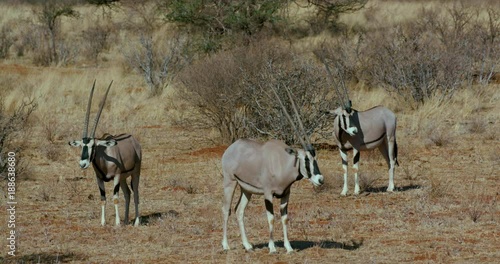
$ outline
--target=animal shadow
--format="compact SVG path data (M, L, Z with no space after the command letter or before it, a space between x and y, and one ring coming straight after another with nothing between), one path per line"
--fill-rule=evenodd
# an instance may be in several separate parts
M300 241L290 241L292 248L297 251L300 251L315 247L326 249L342 249L350 251L357 250L363 245L363 241L352 241L349 243L342 242L330 241L329 240L316 242L310 241L304 241L298 240ZM255 244L255 248L268 248L268 243ZM284 244L283 241L276 241L274 246L284 248Z
M420 185L410 184L412 185L403 186L399 187L395 187L395 191L398 192L403 192L422 188L422 186ZM369 193L380 193L387 192L387 186L383 186L379 187L370 187L364 190L364 192Z
M167 218L175 218L179 217L180 213L174 210L170 210L166 212L155 212L147 215L141 216L140 217L140 225L144 225L146 226L151 224L159 220Z

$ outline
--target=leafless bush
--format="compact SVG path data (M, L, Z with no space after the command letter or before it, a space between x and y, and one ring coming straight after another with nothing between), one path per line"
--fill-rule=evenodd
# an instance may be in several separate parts
M476 119L471 120L468 124L467 128L469 132L474 133L481 134L487 131L487 121L484 121L486 120L476 118Z
M308 0L309 5L313 6L315 8L316 12L314 17L310 18L309 22L313 30L317 33L327 28L334 31L338 31L339 27L338 18L342 14L352 13L363 9L368 1L366 0Z
M429 181L430 185L427 192L429 198L434 199L442 198L448 196L449 192L452 187L449 180L444 180L439 178L439 176L431 175L429 175Z
M408 101L422 103L434 95L441 95L443 100L450 97L456 90L471 82L476 77L482 82L488 82L487 75L491 77L494 70L499 61L498 47L500 39L496 36L500 30L500 24L495 20L499 15L497 11L489 10L488 23L481 20L476 10L457 5L447 11L447 15L440 15L436 11L422 10L416 22L411 22L371 34L367 34L370 45L365 46L365 51L370 62L364 65L371 81L383 85L388 91L398 93Z
M98 56L105 50L109 48L109 37L112 30L108 27L100 25L96 25L90 27L82 32L82 36L84 44L84 53L88 60L92 60L97 66L98 62Z
M67 62L70 56L69 49L61 39L60 24L60 20L62 16L71 17L77 17L80 15L73 8L71 3L58 2L54 0L44 1L42 5L34 9L35 16L40 26L39 37L41 48L38 52L34 52L35 55L39 54L41 51L41 57L37 58L35 57L35 62L45 66L52 63Z
M19 153L21 146L16 146L12 144L13 139L22 131L25 126L30 115L35 111L37 104L33 98L22 102L11 114L7 112L3 104L3 100L0 100L0 179L5 179L6 177L7 161L6 163L7 152L12 152ZM18 165L15 170L22 170L22 165ZM22 156L16 153L17 160Z
M14 41L14 37L12 33L11 25L7 24L4 24L0 30L0 59L2 59L7 58L10 48L13 45Z
M185 62L185 58L182 53L185 44L185 40L179 36L168 39L164 39L154 42L152 36L141 35L137 44L136 47L131 47L125 56L128 60L130 65L135 69L141 73L153 96L161 93L168 83L181 68Z
M220 52L190 67L180 77L184 89L180 93L183 98L194 105L206 119L208 125L218 129L223 142L228 143L242 137L259 137L280 138L291 144L297 140L271 89L276 89L291 113L290 105L286 92L286 88L290 90L299 109L307 134L311 134L324 120L320 109L328 109L332 103L330 92L325 83L325 77L323 69L312 62L299 57L287 48L268 42L264 42L245 48L240 48L224 52Z
M360 191L363 192L373 190L376 182L379 178L379 177L369 173L361 173L358 175L359 179L359 183Z

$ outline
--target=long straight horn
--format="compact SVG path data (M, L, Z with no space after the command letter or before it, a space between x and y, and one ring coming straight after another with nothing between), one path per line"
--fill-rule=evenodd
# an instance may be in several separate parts
M103 98L100 103L99 110L94 121L94 125L92 130L91 137L93 138L95 135L96 130L99 119L102 112L103 108L105 102L109 91L113 82L112 80L110 84L111 85L109 85L105 94Z
M84 122L83 134L82 138L86 138L88 134L88 128L90 111L93 95L94 90L96 81L95 79L92 87L89 98Z
M337 95L337 97L341 106L344 107L345 103L343 99L343 97L339 90L337 86L338 86L335 82L332 74L328 64L324 58L318 56L323 63L327 72L328 76L328 78L334 87Z
M350 114L351 111L352 103L349 97L349 95L346 87L345 81L338 69L336 72L338 76L340 85L343 89L344 94L345 96L343 106ZM337 69L341 68L343 66L341 65L337 65Z
M294 123L293 119L291 117L285 107L278 94L273 86L271 84L271 89L275 95L286 116L289 121L291 125L294 130L295 134L299 136L299 139L304 149L307 149L306 143L304 141L302 136L300 135L298 130Z
M285 86L286 91L289 98L291 102L292 106L293 109L298 121L299 125L299 127L302 133L302 137L304 138L306 142L308 147L311 146L310 140L309 139L306 133L302 122L295 103L293 97L290 92L288 88L288 87Z

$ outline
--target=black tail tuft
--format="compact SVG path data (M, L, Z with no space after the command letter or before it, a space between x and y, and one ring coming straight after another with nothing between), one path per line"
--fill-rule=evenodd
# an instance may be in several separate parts
M394 157L396 162L396 166L397 164L399 167L399 163L397 158L398 154L398 148L397 143L395 140L394 151Z

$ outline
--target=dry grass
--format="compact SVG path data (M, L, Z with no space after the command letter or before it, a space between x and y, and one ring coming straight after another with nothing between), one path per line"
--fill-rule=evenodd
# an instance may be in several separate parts
M276 222L274 238L278 241L278 254L268 255L268 229L262 197L254 196L246 211L247 235L257 250L247 254L242 247L235 215L231 215L229 223L229 243L233 250L222 252L222 177L220 173L220 157L226 146L213 146L213 131L188 127L183 121L189 109L184 102L176 101L172 89L155 98L148 97L140 76L124 71L113 62L103 68L40 68L28 66L21 61L0 63L0 84L8 109L14 109L22 97L33 95L40 102L28 129L18 141L29 146L22 154L29 159L29 177L18 179L16 197L18 204L16 228L18 234L16 258L8 259L4 248L0 255L0 262L9 263L329 263L401 263L492 263L498 261L500 212L497 169L500 164L499 124L500 116L500 86L490 85L480 92L459 91L451 102L443 103L431 101L416 111L387 95L382 90L358 88L350 92L354 104L360 111L380 103L397 110L399 155L395 181L396 193L386 193L388 179L386 163L377 152L361 154L360 174L368 178L364 195L340 197L342 186L342 171L338 150L319 150L319 164L327 185L316 191L306 179L293 184L289 206L289 237L296 253L285 255L277 199L275 203ZM95 95L99 99L106 85L115 80L96 134L130 132L139 138L144 152L141 180L141 226L113 227L114 213L111 200L111 183L106 185L108 193L107 226L100 226L100 208L99 193L92 169L80 171L77 163L80 152L68 146L66 142L80 137L87 96L93 79L98 79ZM5 188L1 188L0 202L6 205ZM0 227L0 234L6 235L9 230L4 222ZM123 197L120 191L120 212L123 220ZM94 100L93 115L100 100ZM351 175L349 189L354 190Z

